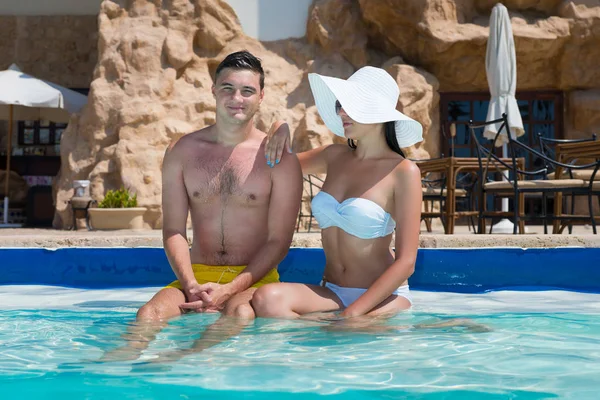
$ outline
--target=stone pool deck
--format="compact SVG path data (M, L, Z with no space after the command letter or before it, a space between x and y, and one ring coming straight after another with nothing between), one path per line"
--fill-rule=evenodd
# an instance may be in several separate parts
M162 232L158 230L136 231L127 230L113 231L67 231L48 229L33 229L20 228L16 229L0 229L0 247L37 247L48 248L71 247L162 247ZM574 234L552 235L539 234L541 227L528 227L531 233L523 235L507 235L503 234L487 235L478 235L468 232L467 227L458 227L456 235L445 235L438 231L431 233L421 233L420 244L421 248L456 248L479 247L508 247L531 248L568 247L591 247L600 248L600 235L591 235L591 229L584 227L576 227ZM296 233L293 238L292 247L321 247L320 233ZM191 239L192 235L191 230L187 237Z

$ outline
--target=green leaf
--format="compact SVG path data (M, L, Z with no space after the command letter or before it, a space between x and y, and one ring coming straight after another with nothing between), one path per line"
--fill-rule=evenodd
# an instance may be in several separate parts
M122 187L118 190L108 190L103 200L99 203L98 208L130 208L137 207L137 193L131 196L128 190Z

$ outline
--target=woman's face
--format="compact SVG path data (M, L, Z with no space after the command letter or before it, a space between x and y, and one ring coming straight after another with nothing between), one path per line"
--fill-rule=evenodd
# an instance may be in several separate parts
M355 140L359 140L366 135L373 133L374 124L365 124L359 123L350 118L346 113L339 101L336 101L335 106L337 115L341 118L343 125L344 130L344 134L346 138Z

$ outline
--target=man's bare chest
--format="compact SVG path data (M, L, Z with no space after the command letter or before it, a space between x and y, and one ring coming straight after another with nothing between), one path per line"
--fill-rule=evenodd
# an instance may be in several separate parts
M271 189L270 173L266 166L266 161L264 166L258 164L253 157L243 153L229 156L224 156L217 154L206 154L188 162L184 168L184 179L188 194L191 203L210 204L232 204L252 206L268 203Z

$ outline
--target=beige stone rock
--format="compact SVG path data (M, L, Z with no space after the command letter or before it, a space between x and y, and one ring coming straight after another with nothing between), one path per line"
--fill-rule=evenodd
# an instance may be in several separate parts
M562 0L505 0L501 2L508 8L512 10L527 11L529 10L542 12L546 14L551 15L555 13L559 5L565 1ZM491 10L498 2L497 0L476 0L476 7L481 12L490 12Z
M64 135L61 148L62 168L56 184L57 198L56 226L68 226L70 215L65 205L72 194L73 179L92 179L91 194L100 201L106 190L125 185L137 193L140 203L148 208L146 224L160 227L160 167L166 146L183 135L213 123L215 119L214 100L210 90L217 65L227 53L246 48L261 58L265 69L265 98L256 119L257 127L266 131L275 120L285 119L290 125L294 150L301 151L330 143L344 143L343 138L332 136L318 116L307 79L310 72L345 78L364 65L383 66L398 82L402 94L397 108L423 123L425 140L421 145L405 150L411 159L439 156L439 93L444 92L488 91L485 61L490 12L497 0L315 0L310 10L306 38L263 43L245 36L233 9L222 0L126 1L104 0L97 20L72 17L0 17L0 63L7 67L14 57L27 71L52 80L57 64L69 69L69 74L60 73L57 83L87 86L93 76L88 105L80 115L73 117ZM598 130L597 110L600 70L597 65L600 58L600 0L563 1L557 0L506 0L514 33L517 56L518 90L566 90L566 136L582 136ZM49 45L68 62L53 58L42 58L41 45ZM56 27L69 22L76 26L77 38ZM51 40L29 31L42 26ZM67 45L72 38L76 44L74 49Z
M568 98L568 106L571 111L567 117L566 125L570 128L569 137L578 138L590 137L594 133L600 136L600 88L593 90L583 90L571 92Z
M295 152L301 152L322 146L340 142L339 140L335 140L336 136L329 131L320 117L317 110L316 106L313 105L305 110L304 118L300 122L293 135L293 148Z
M438 133L440 128L439 124L439 84L436 78L431 74L421 69L404 64L400 56L390 60L383 65L383 68L394 77L398 84L400 89L400 97L397 108L406 115L420 122L423 126L423 133L424 141L416 146L416 148L409 151L413 155L418 154L418 158L430 158L430 156L439 156L439 140ZM422 149L418 153L417 149Z
M392 0L373 2L364 0L360 2L363 17L368 24L370 43L376 37L387 54L400 54L408 64L422 66L439 80L441 91L475 91L487 90L487 81L485 73L485 56L491 7L486 1L478 2L480 14L472 1L430 0L426 1ZM509 8L515 39L518 67L518 84L520 89L561 87L559 68L561 56L569 39L569 20L562 18L528 13L523 15L519 10L547 10L556 8L557 1L514 1ZM568 73L568 69L562 68L563 73Z
M309 62L313 61L316 53L315 51L319 46L307 44L305 38L299 39L293 38L288 40L282 40L270 42L264 42L263 45L269 50L283 57L288 59L302 69L306 69Z
M562 1L558 9L558 15L565 18L579 19L583 19L598 18L600 15L600 0L582 0L578 1Z
M366 26L360 14L360 9L357 3L348 1L341 2L336 0L317 0L313 3L310 13L306 36L309 43L318 45L325 54L340 53L356 68L366 65L368 60L367 47L368 38L366 32Z
M598 60L600 60L600 7L597 7L597 13L591 18L571 20L570 25L571 36L568 45L562 55L561 61L559 65L560 70L561 88L566 90L588 88L598 88L600 80L600 71L598 67Z
M194 32L187 24L179 23L179 21L173 21L169 24L169 28L164 46L168 62L172 65L175 70L181 69L192 60L194 54L193 49Z
M194 0L196 11L200 16L197 24L198 28L195 40L195 44L199 53L203 55L214 55L222 50L228 42L232 41L237 36L243 35L240 23L234 11L225 1L219 0Z

